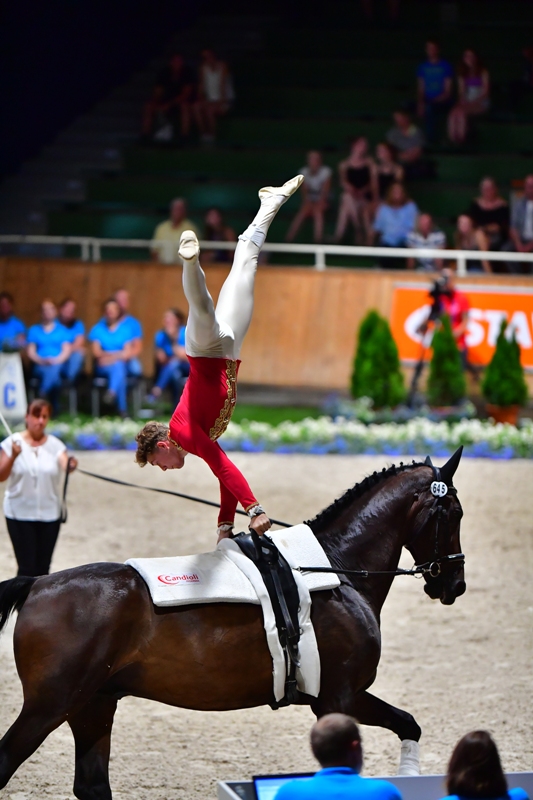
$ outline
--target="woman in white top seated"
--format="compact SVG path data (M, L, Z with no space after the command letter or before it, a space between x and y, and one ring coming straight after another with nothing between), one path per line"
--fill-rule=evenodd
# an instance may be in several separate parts
M51 407L47 400L35 399L28 407L26 417L26 430L21 433L14 433L0 443L0 482L8 481L4 497L4 514L18 565L18 575L33 576L48 574L51 560L59 532L61 512L60 475L68 468L71 473L77 466L77 459L71 458L69 462L65 444L56 437L45 432L50 416Z
M323 165L321 153L317 151L309 151L307 155L307 166L302 168L299 172L304 175L305 179L301 189L302 195L302 205L292 222L286 237L287 242L293 241L306 218L313 218L314 243L323 243L324 229L324 216L329 204L331 189L332 171L330 167Z
M227 114L234 100L234 91L230 73L226 62L218 58L215 52L210 49L204 49L201 53L201 63L199 71L198 99L194 107L195 115L202 141L207 142L213 142L215 138L217 117Z

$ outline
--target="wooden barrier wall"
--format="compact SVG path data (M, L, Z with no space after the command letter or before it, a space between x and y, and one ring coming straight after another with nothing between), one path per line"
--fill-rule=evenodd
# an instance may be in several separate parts
M252 324L243 348L240 378L244 382L285 386L303 386L340 389L347 388L351 372L357 328L366 312L373 307L388 318L390 314L394 285L400 281L427 281L427 276L410 272L338 269L332 268L322 272L307 268L266 266L259 269L256 285L256 304ZM144 330L143 366L147 376L153 372L153 336L160 327L163 311L170 306L188 309L181 286L181 267L154 263L124 262L85 263L81 261L29 259L2 257L0 261L0 288L10 291L16 298L16 314L29 324L39 321L39 303L47 296L58 302L68 295L76 300L80 317L89 329L101 317L103 301L119 288L127 288L131 294L131 313L141 320ZM469 276L466 282L533 286L533 278L524 276ZM228 272L227 266L206 266L208 285L215 299Z

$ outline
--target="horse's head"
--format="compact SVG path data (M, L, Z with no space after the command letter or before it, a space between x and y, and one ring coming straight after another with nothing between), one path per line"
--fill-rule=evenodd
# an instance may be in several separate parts
M464 577L464 557L461 552L460 541L460 525L463 512L453 482L453 476L458 466L462 453L461 446L440 470L433 465L430 458L426 458L427 472L427 485L416 491L411 512L413 531L405 545L415 560L416 564L426 567L428 571L424 572L425 592L433 599L440 599L441 603L449 605L467 589Z

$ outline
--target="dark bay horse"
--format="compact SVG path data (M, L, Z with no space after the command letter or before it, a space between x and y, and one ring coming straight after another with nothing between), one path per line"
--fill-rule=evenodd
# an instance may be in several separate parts
M75 738L75 768L74 795L81 800L108 800L112 797L108 776L111 730L118 699L131 695L196 710L230 710L273 703L272 664L264 633L261 607L253 605L217 604L167 608L154 608L144 582L135 570L122 564L98 563L70 569L37 579L20 577L0 583L0 630L14 608L19 611L14 633L14 655L24 694L22 711L0 742L0 790L53 729L67 721ZM404 545L418 564L430 562L437 566L425 575L425 593L447 605L465 591L463 563L447 557L460 553L459 533L462 510L451 482L462 452L458 451L439 472L430 463L394 466L366 478L309 523L341 578L339 589L314 593L312 615L321 659L321 689L318 698L300 697L319 716L336 710L355 716L361 723L389 728L403 740L418 740L422 731L412 716L369 694L380 658L380 612L392 583L393 575L375 575L365 578L343 575L343 569L396 570ZM437 498L431 486L436 476L450 488L444 497Z

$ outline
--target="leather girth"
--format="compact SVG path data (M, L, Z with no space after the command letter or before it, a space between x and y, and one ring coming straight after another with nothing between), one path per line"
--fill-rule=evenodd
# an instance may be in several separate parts
M300 633L298 615L300 602L298 589L291 568L274 543L267 535L259 536L254 532L250 534L242 533L235 535L234 540L239 546L244 554L251 559L261 573L271 600L281 645L284 653L286 670L285 695L283 699L270 705L274 709L297 702L299 695L296 683L296 668L300 666L299 645Z

